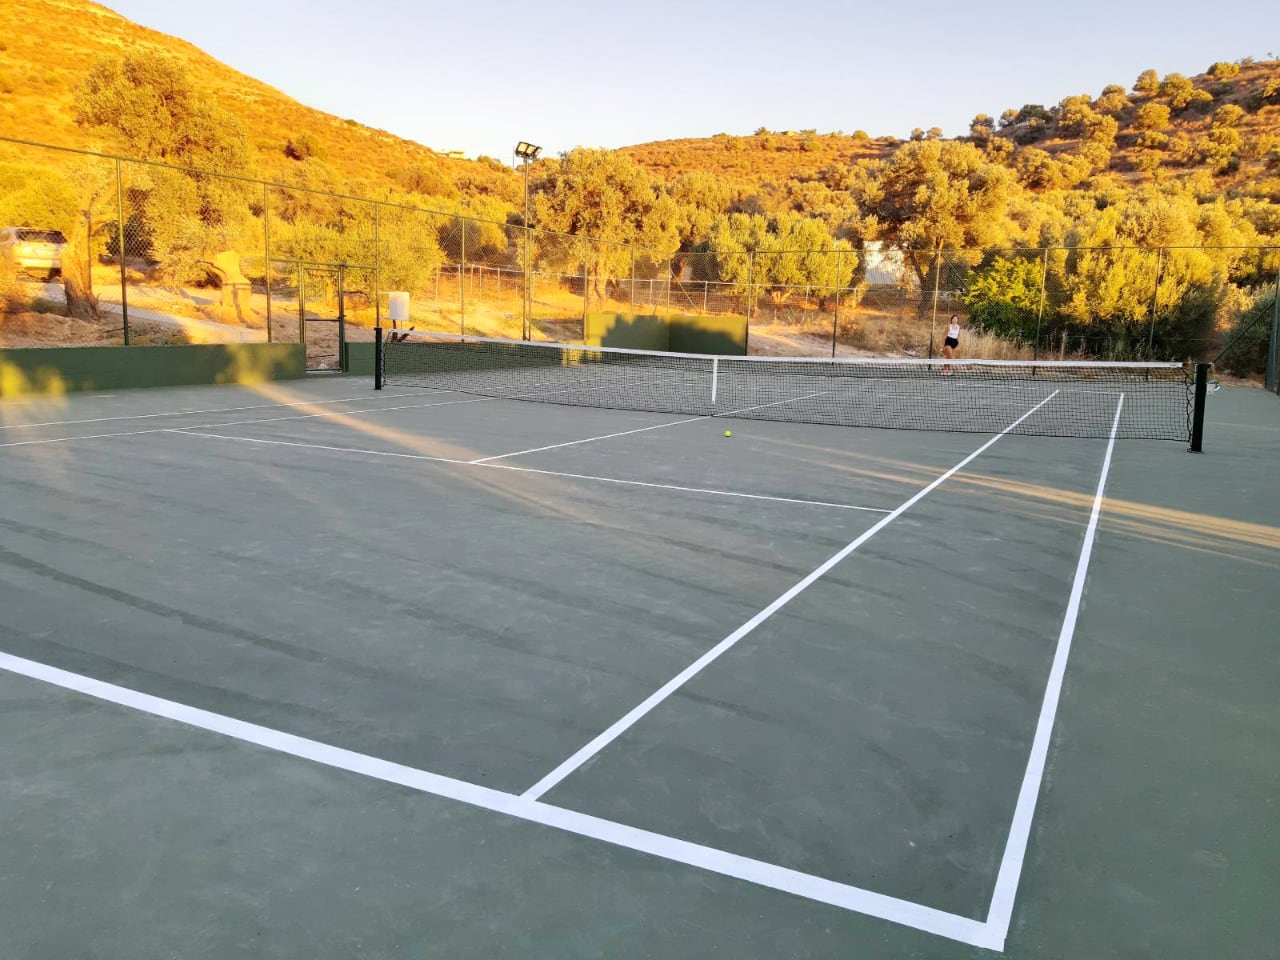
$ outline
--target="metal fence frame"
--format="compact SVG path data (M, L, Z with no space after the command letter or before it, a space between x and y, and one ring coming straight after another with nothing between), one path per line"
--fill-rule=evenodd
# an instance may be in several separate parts
M745 317L747 325L785 314L811 313L810 338L825 337L833 357L841 343L841 328L872 306L921 323L920 344L931 356L936 349L939 308L959 311L966 279L978 264L1004 254L1039 266L1039 299L1029 345L1038 358L1047 317L1060 313L1064 303L1050 302L1051 261L1057 257L1114 257L1132 253L1155 258L1144 337L1129 339L1127 348L1138 354L1152 352L1162 309L1160 286L1178 251L1237 250L1252 256L1271 254L1280 247L1050 247L968 250L904 250L888 247L878 252L880 283L866 281L869 253L837 245L821 250L744 250L737 253L653 250L641 246L539 229L526 222L504 222L237 175L1 136L0 144L85 156L110 164L114 185L114 244L119 264L121 342L129 345L131 303L128 270L130 194L124 173L137 170L131 177L182 175L203 184L239 185L260 209L250 215L261 222L261 253L240 254L245 263L261 259L267 339L276 338L273 263L322 262L317 250L300 250L285 209L336 204L343 213L347 256L327 263L366 274L375 327L382 325L384 294L400 281L390 260L434 260L433 301L436 326L455 322L460 331L485 331L473 321L487 298L519 295L519 337L533 338L537 321L556 322L538 335L576 340L592 308L663 313L731 313ZM833 281L790 284L771 281L769 266L788 258L834 261ZM1266 354L1267 388L1280 391L1280 299L1277 295ZM561 304L539 302L538 292L560 292ZM446 277L457 293L442 293L441 280ZM927 348L922 323L928 318ZM1274 287L1280 294L1280 265Z

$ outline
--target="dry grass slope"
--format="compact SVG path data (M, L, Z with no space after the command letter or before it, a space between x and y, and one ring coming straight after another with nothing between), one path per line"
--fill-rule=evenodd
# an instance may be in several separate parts
M444 190L516 195L515 173L485 162L448 158L425 146L303 105L277 90L222 63L190 43L141 26L90 0L0 0L0 135L71 147L116 149L131 156L128 144L102 142L101 135L80 128L74 122L73 93L98 57L140 48L154 48L185 63L200 89L216 93L219 104L237 117L246 128L257 174L275 180L294 162L284 152L289 139L305 136L320 147L326 160L347 182L362 182L372 189L397 185L397 176L409 167L432 171Z

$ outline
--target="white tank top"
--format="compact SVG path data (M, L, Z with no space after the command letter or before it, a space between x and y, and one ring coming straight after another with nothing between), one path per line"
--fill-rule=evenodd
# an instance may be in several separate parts
M948 331L948 337L958 340L960 329L960 325L959 321L953 321L949 324Z

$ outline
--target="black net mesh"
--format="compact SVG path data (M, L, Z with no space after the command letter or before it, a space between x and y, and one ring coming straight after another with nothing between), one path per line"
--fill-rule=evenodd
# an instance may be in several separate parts
M490 397L653 412L885 428L997 433L1028 413L1010 432L1029 435L1076 437L1110 437L1122 396L1123 408L1116 435L1121 438L1188 440L1191 379L1184 365L1165 363L1049 362L972 360L810 359L693 355L414 333L389 333L383 349L383 379L387 385L421 387Z

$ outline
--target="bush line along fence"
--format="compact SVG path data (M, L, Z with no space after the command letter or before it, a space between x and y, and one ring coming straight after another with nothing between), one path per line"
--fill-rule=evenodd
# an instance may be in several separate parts
M962 317L964 355L1016 358L1209 359L1242 374L1264 373L1272 390L1280 390L1280 247L1060 247L914 250L878 243L821 250L716 249L706 242L690 250L668 251L539 229L513 214L509 223L250 178L0 137L0 164L31 171L18 194L0 198L0 218L27 220L19 225L60 230L66 235L59 304L27 279L0 275L5 314L54 310L84 323L76 343L219 342L233 340L305 343L313 366L338 359L341 341L371 339L373 326L385 320L387 290L410 291L415 329L582 342L588 314L741 316L746 321L749 352L786 355L935 354L950 315Z

